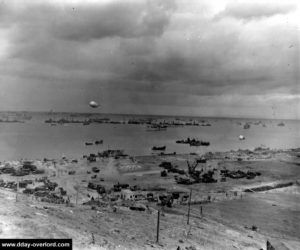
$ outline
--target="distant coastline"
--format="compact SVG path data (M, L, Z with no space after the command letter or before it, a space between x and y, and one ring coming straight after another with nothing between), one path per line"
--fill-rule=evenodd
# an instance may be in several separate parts
M229 116L205 116L185 115L153 114L145 114L115 113L107 113L95 112L91 112L59 111L22 111L2 110L1 112L0 110L0 115L7 114L38 114L43 115L47 114L60 115L67 115L90 116L97 116L95 115L104 116L117 116L121 117L123 116L128 117L132 116L139 117L165 118L178 118L211 119L217 120L220 119L244 120L271 120L278 121L282 120L287 121L299 121L300 119L277 118L249 117L241 117L235 116L237 117Z

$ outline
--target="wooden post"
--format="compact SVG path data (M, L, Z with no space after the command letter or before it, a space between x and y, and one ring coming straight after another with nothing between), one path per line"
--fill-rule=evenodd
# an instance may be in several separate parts
M192 188L190 191L190 194L188 206L188 213L187 224L189 225L190 210L191 200L192 192Z
M79 184L76 184L74 187L74 188L76 191L75 203L77 206L78 202L78 196L80 187Z
M59 169L58 169L55 161L53 162L54 166L55 169L57 174L57 178L59 178Z
M16 203L18 201L18 197L19 185L19 178L17 178L17 185L16 198Z
M78 203L78 189L77 187L76 194L76 206Z
M160 211L158 211L157 222L157 235L156 242L159 243L159 234L160 220Z

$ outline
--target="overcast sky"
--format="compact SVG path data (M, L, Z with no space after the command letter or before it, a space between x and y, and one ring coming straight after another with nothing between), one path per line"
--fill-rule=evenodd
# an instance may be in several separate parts
M0 5L0 110L43 110L89 112L186 115L261 117L290 118L300 119L300 56L299 52L300 20L300 1L252 0L247 1L227 0L119 0L75 1L1 0ZM97 102L102 106L96 110L91 110L87 103L92 100Z

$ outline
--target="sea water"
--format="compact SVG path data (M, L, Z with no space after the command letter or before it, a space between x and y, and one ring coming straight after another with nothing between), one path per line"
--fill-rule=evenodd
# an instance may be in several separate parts
M263 122L257 125L252 124L249 129L244 129L243 126L246 122L256 122L259 120L219 118L205 118L205 122L211 124L211 126L191 126L169 127L164 131L147 131L147 125L137 124L110 124L104 123L100 124L92 123L89 125L85 126L80 123L70 123L63 125L51 126L43 121L50 118L48 114L33 115L31 120L24 123L0 123L0 161L6 160L29 159L58 158L65 156L71 158L76 158L81 157L85 154L94 153L109 149L119 149L124 150L124 153L134 156L155 154L151 149L154 146L166 146L166 153L196 153L201 154L205 152L224 151L242 149L253 149L256 147L269 147L273 149L284 149L300 147L300 121L284 121L285 126L278 126L279 120L260 120ZM210 142L210 146L191 147L186 144L176 144L176 140L186 139L188 137ZM140 119L142 117L128 116L104 115L112 120ZM103 140L103 145L98 145L86 146L84 142L94 142L97 140ZM182 120L187 120L192 119L201 123L202 118L179 118ZM50 116L63 117L68 116L67 114L50 115ZM159 117L160 120L168 119L171 120L174 118L166 117ZM87 119L84 115L82 117L78 116L76 119L80 120ZM239 135L244 135L246 140L239 140ZM262 124L266 124L265 128Z

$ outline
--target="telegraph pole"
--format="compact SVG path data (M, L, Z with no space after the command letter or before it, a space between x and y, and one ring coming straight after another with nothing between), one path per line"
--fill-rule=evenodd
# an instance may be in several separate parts
M18 197L19 185L19 176L17 179L17 184L16 197L16 203L18 201Z
M190 211L191 199L192 193L192 189L190 189L190 193L188 207L188 213L187 224L189 225Z
M157 235L156 242L159 243L159 234L160 220L160 212L158 209L157 220Z
M76 206L78 203L78 190L77 188L76 195Z

